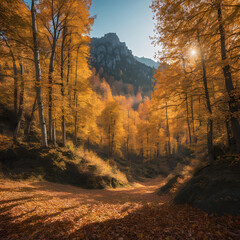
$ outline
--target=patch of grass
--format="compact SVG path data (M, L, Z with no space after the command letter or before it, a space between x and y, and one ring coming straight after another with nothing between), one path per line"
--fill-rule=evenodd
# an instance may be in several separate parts
M83 148L76 148L72 146L64 148L57 147L53 148L43 148L37 143L30 144L22 142L22 143L14 146L12 145L7 148L0 151L0 164L4 175L15 179L42 178L48 181L71 184L74 185L87 188L97 188L116 187L126 185L128 182L126 176L117 169L116 165L110 163L110 161L105 161L99 157L93 152L84 150Z
M96 174L102 176L108 176L114 178L123 183L127 185L128 181L125 174L120 171L117 166L113 159L107 159L106 161L101 158L95 153L91 151L85 150L84 151L83 147L80 147L75 149L76 158L78 161L82 159L83 159L88 162L87 163L88 168L95 169Z

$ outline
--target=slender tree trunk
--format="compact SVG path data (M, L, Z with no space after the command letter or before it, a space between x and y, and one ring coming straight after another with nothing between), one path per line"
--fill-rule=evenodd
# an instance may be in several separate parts
M128 111L128 129L127 142L127 160L129 160L129 134L130 136L129 127L129 108Z
M75 138L74 136L75 141L75 145L77 145L77 130L78 126L77 128L78 114L78 109L77 111L78 103L77 89L78 73L78 60L79 48L78 46L76 60L75 75L75 84L74 95L75 111L75 132L74 134Z
M189 118L189 112L188 101L188 97L187 92L185 93L186 97L186 105L187 119L188 131L189 139L189 143L192 144L191 129Z
M11 47L6 39L4 37L4 42L5 40L6 45L9 49L10 54L12 59L13 69L14 86L14 110L16 117L18 114L18 74L17 70L16 61L14 54Z
M180 147L179 138L181 137L177 136L176 138L177 144L177 150L176 151L178 155L180 152Z
M112 135L111 148L111 157L114 153L114 144L115 136L114 131L112 131ZM114 128L114 127L116 123L116 122L114 119L113 126L113 130Z
M48 147L47 137L46 126L43 110L42 94L41 83L41 72L39 55L38 38L37 26L36 19L36 13L35 0L32 0L31 14L32 16L32 29L33 35L34 55L34 59L36 75L36 90L38 106L39 114L39 118L41 130L41 142L42 146L47 147Z
M200 40L200 39L199 32L197 36L200 50L201 57L201 61L203 73L203 83L204 85L206 102L209 115L210 115L208 121L208 131L207 135L208 145L208 153L209 159L211 163L214 161L213 146L213 127L212 112L210 100L208 89L208 84L207 80L206 71L205 61L204 54Z
M56 146L57 146L56 139L56 119L54 119L52 128L53 134L53 145Z
M77 137L78 129L78 110L77 112L78 103L77 105L78 97L76 94L75 101L75 108L76 108L75 112L74 127L74 142L75 146L77 146L78 140L78 135Z
M151 157L152 153L151 145L150 143L149 152L149 161L151 161L151 159L152 155Z
M170 131L169 127L168 114L168 105L166 101L166 126L167 130L168 144L168 153L169 157L171 154L171 144Z
M62 119L62 143L65 148L66 142L66 130L65 117L63 112Z
M227 137L228 143L228 147L231 147L232 146L231 131L230 126L228 120L226 120L225 123L226 123Z
M159 153L159 143L157 141L156 146L156 158L158 161Z
M188 129L189 143L192 144L191 129L189 118L189 114L188 99L188 94L186 90L185 94L186 108L187 117L186 115L187 119L186 117ZM183 67L184 65L183 69L186 81L187 80L188 80L187 78L187 74L185 68L185 61L183 57Z
M18 96L18 81L17 70L15 62L13 65L14 67L14 109L15 113L17 113L18 105L18 100L17 102Z
M76 113L74 124L74 143L76 147L77 145L77 141L78 143L77 138L78 138L77 133L78 129L77 124L78 117L77 119L77 115Z
M187 146L188 142L188 136L189 138L188 134L188 130L186 128L186 138L185 143Z
M212 163L214 160L213 145L212 143L213 139L213 121L210 117L208 120L208 127L207 125L208 133L207 135L208 139L208 153L211 154L209 158Z
M20 94L19 107L18 114L17 125L14 132L14 142L17 142L17 136L20 129L21 123L23 117L24 105L24 75L23 77L24 73L24 69L23 64L20 64L20 75L21 73L20 80L21 80L20 89L21 89Z
M69 83L70 74L71 66L71 33L70 36L68 47L68 55L67 59L68 57L67 70L67 86Z
M34 101L34 103L32 109L30 120L28 121L27 128L27 138L28 142L30 140L31 126L34 118L34 114L36 110L37 100L37 96Z
M71 65L71 34L70 34L68 46L67 53L68 51L67 56L67 60L68 58L67 65L67 75L66 79L67 83L67 87L68 91L67 92L69 99L69 107L71 110L71 91L69 83L70 79Z
M49 79L49 99L48 108L49 112L48 113L49 117L48 121L49 119L49 141L54 141L53 136L53 126L54 124L52 118L52 108L53 102L52 98L53 86L53 79L54 65L55 55L57 39L56 33L54 31L54 36L53 41L51 54L49 66L48 81Z
M66 27L64 27L63 32L62 40L61 51L61 86L62 102L62 143L64 147L66 144L66 136L65 121L65 117L64 104L65 100L64 85L64 47L66 36Z
M199 114L199 127L203 126L202 125L201 116L201 111L200 110L201 106L200 108L201 104L201 96L199 96L199 110L198 108Z
M194 105L193 96L191 96L191 110L192 124L192 130L194 138L195 138L195 126L194 111Z
M221 53L222 61L224 65L222 69L224 74L225 80L225 86L230 98L229 104L229 108L232 115L233 115L238 112L239 107L238 104L237 100L235 99L234 94L233 92L234 88L232 80L231 69L229 64L227 60L226 39L225 41L225 31L223 23L222 14L221 3L219 2L217 6L218 16L219 31L220 35L221 49ZM234 138L236 143L238 153L239 151L240 153L240 127L238 119L234 116L231 116L231 126Z

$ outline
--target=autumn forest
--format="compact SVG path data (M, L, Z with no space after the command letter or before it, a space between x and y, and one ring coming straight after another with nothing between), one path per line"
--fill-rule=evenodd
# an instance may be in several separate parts
M166 240L189 239L240 239L240 230L240 81L240 4L238 0L148 0L146 9L151 11L153 35L148 36L155 51L154 59L135 57L127 45L114 33L106 32L103 38L92 37L91 32L98 17L90 12L96 0L0 0L0 239L162 239ZM141 5L143 1L136 1L135 5Z

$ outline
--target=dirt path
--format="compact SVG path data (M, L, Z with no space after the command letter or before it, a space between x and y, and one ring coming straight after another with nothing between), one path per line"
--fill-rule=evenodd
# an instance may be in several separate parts
M203 236L207 239L237 239L236 224L239 219L227 217L219 218L211 216L187 206L171 206L167 204L172 198L168 196L159 196L154 193L163 183L163 178L159 177L144 183L137 183L134 187L106 190L87 190L71 186L45 182L30 181L20 182L0 179L0 239L115 239L204 239ZM223 225L227 229L223 233Z
M73 198L84 201L85 200L89 202L109 203L114 204L124 204L128 202L133 203L143 204L162 201L166 202L167 198L159 197L155 192L163 183L163 177L157 177L159 178L148 180L145 182L141 182L135 183L133 187L129 187L113 189L98 190L94 190L84 189L67 185L56 184L47 182L36 182L31 184L32 190L36 191L40 191L39 193L50 196L58 196L65 197L65 200L69 200Z

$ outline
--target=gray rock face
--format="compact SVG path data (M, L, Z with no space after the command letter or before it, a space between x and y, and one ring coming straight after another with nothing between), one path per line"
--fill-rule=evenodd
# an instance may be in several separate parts
M115 33L109 33L100 38L92 38L91 47L91 62L92 66L96 68L97 72L101 67L104 69L104 73L106 73L110 76L113 76L116 80L120 81L120 79L124 83L132 84L137 87L141 87L151 91L153 79L153 69L150 67L136 60L131 51L127 47L125 43L121 42L118 37Z

